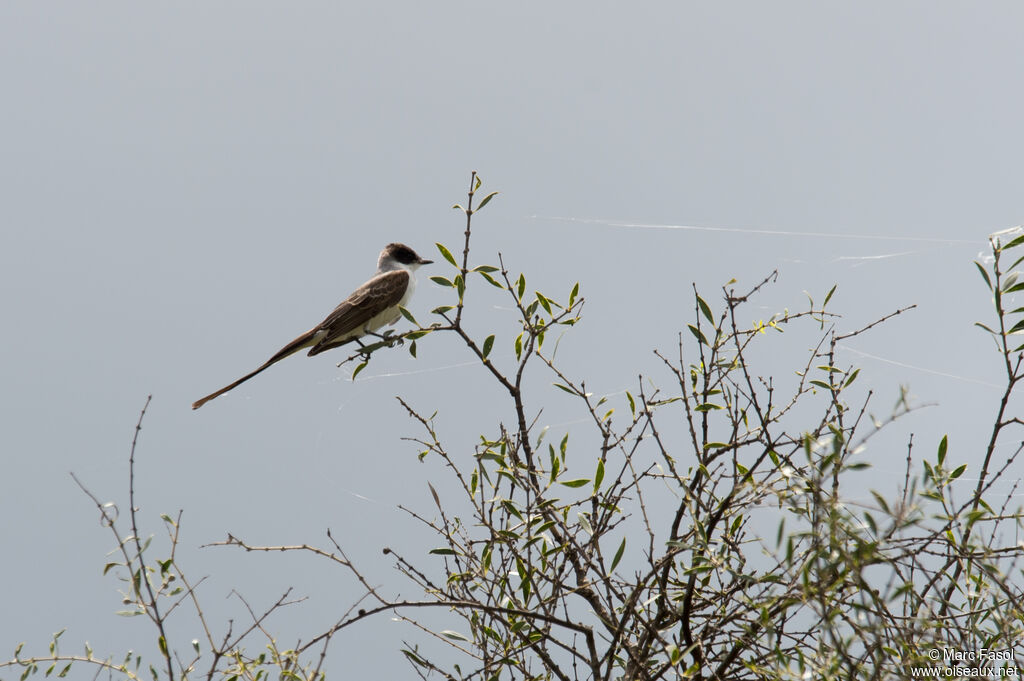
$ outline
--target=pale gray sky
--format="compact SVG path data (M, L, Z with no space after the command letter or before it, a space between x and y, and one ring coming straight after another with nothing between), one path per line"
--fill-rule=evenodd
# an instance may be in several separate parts
M778 267L781 281L750 311L764 316L840 285L833 302L849 330L907 303L920 308L850 345L842 359L864 367L859 381L876 389L882 414L905 383L920 402L938 402L900 425L928 452L949 431L952 456L972 461L998 394L998 365L989 340L970 324L991 314L972 262L986 247L986 234L1024 222L1022 5L1013 2L741 3L266 3L12 3L0 4L0 187L0 276L5 298L0 433L5 468L0 489L0 648L43 652L50 633L64 627L67 651L88 639L98 654L147 649L155 635L139 621L116 618L116 583L100 574L111 539L67 473L73 470L100 498L124 501L130 432L147 393L155 395L139 448L138 485L146 525L158 531L158 513L186 509L181 557L194 577L210 575L203 592L215 617L238 609L225 595L234 586L261 605L291 585L314 602L281 616L272 627L287 641L325 628L361 592L348 576L304 559L197 548L230 532L256 543L322 542L325 527L390 590L410 591L379 554L385 544L417 551L431 544L396 506L431 507L424 481L444 478L399 437L417 434L393 395L433 411L454 445L468 448L477 432L491 432L503 405L479 400L491 390L486 376L450 338L427 339L415 361L402 351L379 356L355 384L334 365L344 354L291 358L195 413L189 403L249 370L314 323L368 276L384 243L402 240L431 258L435 240L458 246L463 224L449 206L462 199L471 169L502 194L477 218L476 261L494 261L498 251L537 288L563 297L577 279L587 300L584 322L564 343L566 365L598 394L630 387L641 370L667 386L650 349L670 348L692 314L691 281L713 302L729 278L750 284ZM333 668L397 679L408 675L397 645L415 634L383 619L335 640ZM552 423L571 422L582 414L537 371L528 395ZM469 296L472 329L509 328L497 297L480 285ZM411 307L421 318L445 296L424 282ZM870 451L878 472L899 471L902 449ZM781 353L765 370L790 371Z

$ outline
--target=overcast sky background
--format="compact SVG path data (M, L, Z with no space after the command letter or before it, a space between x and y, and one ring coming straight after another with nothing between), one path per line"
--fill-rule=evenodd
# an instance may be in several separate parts
M976 463L999 396L999 359L974 321L991 319L990 301L970 261L985 254L988 234L1023 222L1024 6L1018 3L445 3L7 3L0 4L0 280L4 293L0 405L0 547L0 650L45 653L49 634L63 627L66 652L89 640L98 655L136 648L153 658L155 633L140 620L118 619L117 583L100 575L112 539L68 474L73 470L98 497L125 505L128 445L145 395L154 394L141 437L136 484L146 531L162 533L157 515L185 509L181 558L218 622L241 613L231 587L264 608L289 586L312 600L270 623L286 645L326 629L362 593L349 575L305 557L253 555L199 545L234 534L256 544L326 543L326 527L387 592L415 596L380 554L389 545L416 557L434 544L397 504L431 513L426 479L444 485L441 466L417 461L415 446L399 438L419 434L393 396L432 413L457 456L470 460L473 438L509 416L486 374L449 336L426 339L415 361L403 349L379 355L354 384L335 365L345 353L291 358L195 413L189 403L254 368L291 338L315 324L372 271L382 245L401 240L436 261L435 240L460 247L463 221L450 205L463 200L471 169L502 194L476 218L474 262L495 262L497 252L535 288L563 298L577 280L587 301L582 324L562 342L566 367L593 391L620 401L642 371L668 387L651 349L670 349L692 315L691 282L716 306L729 279L749 287L777 268L780 281L752 304L747 321L797 307L839 284L831 305L848 331L906 304L919 308L847 344L840 360L863 367L859 382L877 391L873 411L884 416L905 384L922 408L866 453L874 483L890 492L901 473L907 433L928 454L948 431L951 457ZM396 648L416 632L382 618L336 639L328 671L389 679L411 676ZM468 296L470 327L481 335L501 329L496 351L510 356L513 324L498 293L478 281ZM555 432L573 431L584 414L538 370L526 393ZM763 357L762 373L792 374L788 356L806 351L811 341L795 334ZM411 308L422 320L447 297L425 277L448 272L442 263L425 269Z

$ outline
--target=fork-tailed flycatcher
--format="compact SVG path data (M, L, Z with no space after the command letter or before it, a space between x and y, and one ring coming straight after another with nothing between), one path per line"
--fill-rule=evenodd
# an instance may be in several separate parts
M258 368L232 383L194 402L191 407L196 410L207 402L236 387L281 360L307 347L311 348L307 355L312 356L355 340L386 325L392 325L401 318L399 306L405 306L413 294L415 286L414 270L433 261L422 258L406 245L399 243L389 243L380 254L375 275L344 300L319 324L291 341Z

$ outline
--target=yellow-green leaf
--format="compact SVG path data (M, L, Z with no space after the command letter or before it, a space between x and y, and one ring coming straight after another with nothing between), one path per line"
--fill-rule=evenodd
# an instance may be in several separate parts
M494 191L489 194L481 201L476 210L482 209L486 204L490 202L492 198L500 192Z
M565 486L572 488L578 488L586 485L590 483L590 479L584 479L576 479L565 481L559 483Z
M458 267L458 265L454 257L447 247L440 243L441 242L436 242L435 245L443 257L452 265Z

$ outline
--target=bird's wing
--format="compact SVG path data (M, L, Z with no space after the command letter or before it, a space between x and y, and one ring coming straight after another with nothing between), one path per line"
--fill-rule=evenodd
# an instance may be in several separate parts
M309 353L316 354L329 346L334 347L341 341L348 340L363 335L363 326L385 310L399 304L409 285L409 273L404 270L394 270L377 275L361 286L331 312L316 329L327 333Z

